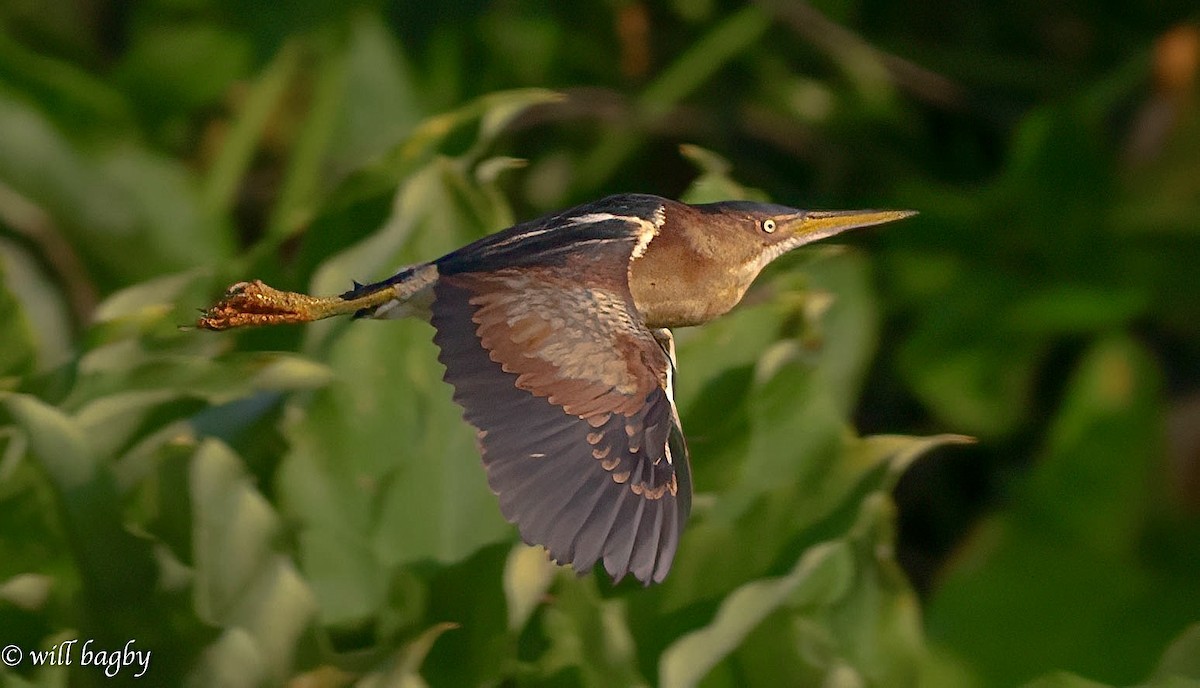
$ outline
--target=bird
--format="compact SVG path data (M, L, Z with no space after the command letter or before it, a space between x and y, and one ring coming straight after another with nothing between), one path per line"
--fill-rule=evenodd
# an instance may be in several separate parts
M733 309L765 266L792 249L850 230L898 220L916 214L908 210L818 211L747 201L689 204L647 194L618 194L527 221L482 238L430 262L407 266L382 281L359 285L338 296L322 297L277 290L258 280L234 284L196 323L210 330L311 321L342 314L378 319L418 316L428 318L453 397L475 432L490 489L498 496L500 511L528 544L544 546L553 562L570 565L582 575L601 563L615 584L630 574L644 585L663 582L670 570L692 505L691 464L673 393L676 368L673 328L701 325Z

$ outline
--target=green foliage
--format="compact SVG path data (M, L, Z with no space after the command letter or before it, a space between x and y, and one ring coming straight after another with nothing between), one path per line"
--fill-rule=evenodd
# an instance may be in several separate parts
M0 669L0 686L100 685L110 680L95 666L35 666L30 653L90 639L94 648L150 650L149 685L545 685L1200 686L1200 610L1194 416L1178 399L1200 387L1200 300L1193 298L1200 255L1200 76L1164 81L1154 41L1193 8L1121 9L1119 23L1074 7L949 5L934 11L902 3L756 3L731 10L706 1L607 4L481 3L427 10L420 5L159 1L129 4L13 3L0 10L0 419L0 645L20 648L23 661ZM301 328L212 334L183 327L229 283L258 276L277 286L326 295L436 256L517 220L620 189L687 199L768 198L792 205L914 207L919 218L869 234L868 248L813 247L774 266L733 314L702 328L679 332L678 400L693 456L695 508L670 577L651 589L556 568L504 523L422 322L324 322ZM993 501L935 572L910 569L929 592L921 599L897 562L906 558L901 475L930 452L982 474ZM963 522L976 508L938 511L939 522ZM915 491L954 504L931 480Z

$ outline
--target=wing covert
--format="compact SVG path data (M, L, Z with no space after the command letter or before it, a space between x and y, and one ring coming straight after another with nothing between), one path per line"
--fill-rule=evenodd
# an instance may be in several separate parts
M475 426L490 486L498 494L503 515L517 525L525 541L545 546L554 560L587 572L600 560L615 581L629 573L645 583L662 580L670 568L690 506L688 461L670 391L672 356L636 316L627 284L627 264L635 242L613 242L608 250L572 255L537 265L442 275L434 289L432 318L441 361L467 421Z

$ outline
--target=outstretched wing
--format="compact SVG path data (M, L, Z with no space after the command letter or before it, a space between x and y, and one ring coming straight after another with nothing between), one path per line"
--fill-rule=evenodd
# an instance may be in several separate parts
M638 235L626 229L626 238L599 242L584 254L558 253L537 263L465 272L443 271L434 289L432 320L446 373L467 421L476 427L490 486L499 496L502 514L517 525L525 541L546 546L554 560L587 572L601 559L615 581L630 573L643 582L662 581L670 568L690 506L691 488L688 461L671 396L672 357L636 315L627 283L627 265ZM603 223L626 222L615 217Z

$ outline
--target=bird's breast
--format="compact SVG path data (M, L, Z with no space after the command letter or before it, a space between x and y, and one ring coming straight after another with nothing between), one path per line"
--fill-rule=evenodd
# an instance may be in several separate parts
M629 283L635 306L649 328L667 328L699 325L727 312L739 302L748 284L739 275L682 247L655 240L644 255L630 262Z

